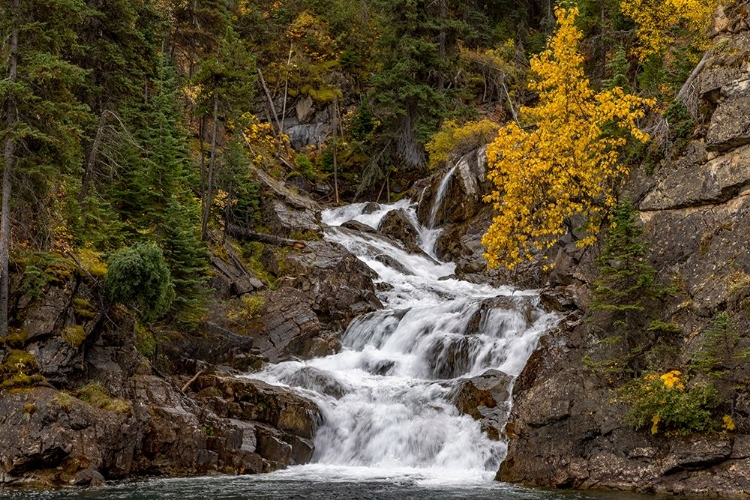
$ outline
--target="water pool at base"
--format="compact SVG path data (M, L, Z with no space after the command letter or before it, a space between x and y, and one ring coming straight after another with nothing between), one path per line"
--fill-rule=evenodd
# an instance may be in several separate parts
M531 489L499 482L483 477L460 479L446 470L442 478L439 470L428 473L414 469L374 470L364 467L335 467L316 465L307 465L268 474L252 476L229 476L174 479L156 479L134 482L124 482L101 488L78 489L38 492L0 490L0 500L261 500L445 500L452 499L485 500L655 500L662 497L619 492L573 491L554 491Z

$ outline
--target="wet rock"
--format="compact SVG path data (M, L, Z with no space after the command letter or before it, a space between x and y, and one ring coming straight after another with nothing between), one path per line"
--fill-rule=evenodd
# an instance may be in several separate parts
M291 287L283 286L277 290L267 293L264 304L259 313L259 318L254 321L250 328L250 335L254 340L254 345L259 348L259 353L273 362L292 356L305 356L314 339L323 333L323 328L315 312L311 307L312 298L308 294Z
M368 225L363 223L356 220L350 220L340 225L343 227L351 230L356 231L367 233L376 233L377 230Z
M339 244L322 241L312 241L302 251L278 252L264 252L263 263L277 275L290 275L294 277L292 286L307 297L306 301L329 329L343 329L354 317L383 307L376 296L373 281L376 275L370 268Z
M292 461L292 445L282 440L278 431L270 427L262 425L256 425L256 434L258 446L258 451L261 456L275 465L280 468Z
M512 377L498 370L488 370L479 376L464 380L458 383L452 393L451 399L462 414L466 414L481 422L482 428L493 439L498 440L502 429L505 424L510 407L509 402Z
M415 275L411 271L407 269L404 265L391 256L384 254L379 255L375 256L375 260L396 271L407 276Z
M408 215L404 209L389 211L379 224L378 229L379 232L391 238L400 242L405 249L412 253L423 253L419 246L420 238L418 231L412 223Z
M303 438L312 439L322 420L320 412L315 404L285 388L273 386L256 380L210 375L202 375L195 381L195 390L198 391L197 399L207 404L216 415L222 418L237 418L247 421L256 421Z
M381 209L382 208L380 204L373 202L367 202L364 206L362 210L363 215L364 214L371 214Z
M282 378L284 383L294 387L301 387L334 397L338 400L345 395L348 391L347 387L336 379L329 373L306 365L289 376Z
M72 482L75 486L103 486L105 483L105 479L99 472L92 468L88 468L81 471L76 475Z
M483 208L482 195L490 190L486 177L486 146L465 155L456 163L456 168L448 184L442 201L435 211L435 226L438 227L443 224L465 222L477 214ZM439 187L449 169L432 177L430 188L422 190L417 211L419 220L424 226L429 226L432 216L433 206L439 191Z

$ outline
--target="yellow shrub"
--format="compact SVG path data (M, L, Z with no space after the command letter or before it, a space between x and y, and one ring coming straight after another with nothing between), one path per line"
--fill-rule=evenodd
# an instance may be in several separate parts
M499 124L486 120L472 121L460 126L454 120L448 120L443 123L440 129L425 146L429 156L429 167L434 170L441 162L452 161L475 149L492 142L500 128Z

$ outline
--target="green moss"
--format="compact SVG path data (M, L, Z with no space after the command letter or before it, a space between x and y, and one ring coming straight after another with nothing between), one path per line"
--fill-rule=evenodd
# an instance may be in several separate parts
M147 357L151 357L155 354L157 342L153 333L146 327L140 323L136 323L135 327L136 341L136 348L141 354Z
M290 235L290 239L294 240L309 241L318 241L322 239L320 235L316 232L311 230L305 231L292 231Z
M131 406L128 401L112 397L104 386L99 382L93 382L81 388L76 393L76 397L94 407L117 413L128 414L132 411Z
M16 349L12 349L6 356L3 363L0 367L0 372L7 374L11 374L19 372L33 372L39 369L38 364L34 355L24 350Z
M60 392L55 395L54 402L66 411L69 411L72 407L73 401L73 397L69 393L65 392Z
M94 318L97 316L97 312L94 306L86 300L82 298L73 298L73 308L76 318L85 320L89 320Z
M4 380L0 385L0 389L19 389L33 387L46 380L44 377L38 374L30 375L20 372L19 372Z
M87 335L83 326L79 325L72 325L74 326L69 326L63 329L61 336L64 341L73 347L79 347L86 339Z
M21 329L16 329L11 331L7 337L3 339L0 339L1 344L13 349L22 349L25 345L28 336L27 332Z

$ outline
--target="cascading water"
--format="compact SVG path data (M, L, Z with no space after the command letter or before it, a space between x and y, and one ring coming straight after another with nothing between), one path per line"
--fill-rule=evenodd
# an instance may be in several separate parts
M436 261L432 247L435 229L422 228L408 199L365 215L363 203L325 211L322 219L328 226L325 238L343 245L379 274L379 296L386 308L355 319L344 334L340 353L307 361L291 361L269 366L262 372L248 376L295 388L317 402L325 419L315 438L314 465L306 466L306 470L339 474L348 469L356 476L381 475L418 478L423 481L447 481L490 480L506 452L505 442L491 440L472 417L460 414L450 397L464 378L477 376L489 369L498 369L514 377L522 370L539 337L556 319L537 307L536 293L469 283L452 277L456 265ZM410 254L376 234L354 231L338 226L352 218L376 228L387 211L405 208L413 224L419 229L426 255ZM506 309L496 305L498 296L505 296ZM452 173L452 169L441 182L440 194Z

